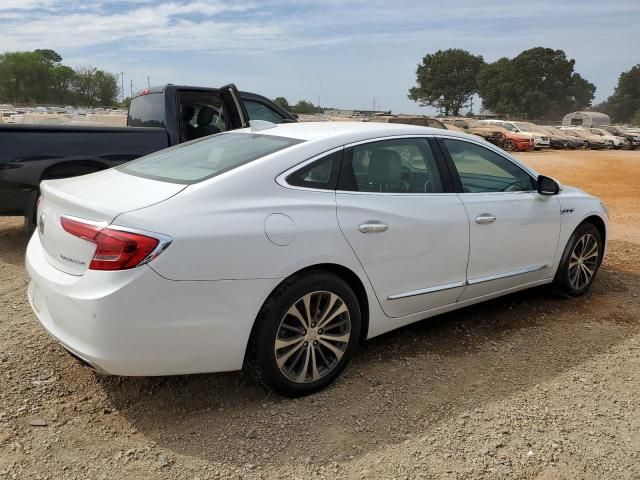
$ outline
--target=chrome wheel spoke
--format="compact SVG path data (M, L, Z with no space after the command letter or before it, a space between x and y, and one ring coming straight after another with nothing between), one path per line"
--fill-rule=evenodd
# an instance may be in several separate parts
M346 343L348 343L350 336L349 332L345 334L339 335L335 335L323 334L319 336L319 339L335 342Z
M325 328L329 324L336 318L342 314L348 312L348 310L345 304L341 302L341 305L330 315L326 316L322 322L321 321L317 328Z
M312 377L312 381L317 381L320 377L317 366L316 353L316 348L311 347L311 355Z
M323 339L319 339L318 341L320 345L321 345L329 349L336 357L339 360L342 356L344 352L340 349L329 342Z
M303 302L304 304L307 323L307 325L310 325L312 321L311 308L311 294L308 294L303 297Z
M303 383L306 379L308 369L309 365L310 355L311 345L310 347L309 344L305 350L305 356L303 365L298 375L297 380L299 383Z
M303 345L303 344L302 340L300 342L280 357L276 357L278 366L282 369L287 362L287 361L294 353L298 352ZM294 364L297 362L293 362Z
M318 319L318 323L319 327L324 324L328 316L332 310L337 301L341 301L338 296L332 293L330 293L330 298L328 304L324 310L322 314Z
M274 352L277 365L283 375L290 380L297 383L306 383L318 381L330 373L338 364L349 345L351 334L351 321L349 309L340 296L330 291L314 291L303 296L291 305L284 315L279 325L274 344Z
M309 328L308 327L307 321L304 319L298 308L296 304L295 304L291 306L287 312L287 315L290 315L297 319L304 328L305 329Z
M299 342L303 342L305 337L299 336L294 338L283 340L285 339L276 338L275 349L278 350L294 345Z

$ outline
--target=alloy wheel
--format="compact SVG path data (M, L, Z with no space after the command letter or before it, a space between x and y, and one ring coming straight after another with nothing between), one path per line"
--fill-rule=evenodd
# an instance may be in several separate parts
M570 286L576 290L580 290L586 287L593 277L596 271L598 263L600 251L598 241L593 234L587 233L581 237L575 244L570 257L568 272Z
M276 335L274 348L276 363L281 373L290 380L297 383L308 383L317 381L329 374L339 363L349 344L351 332L351 321L349 309L341 297L329 291L314 291L303 296L291 305L281 320Z

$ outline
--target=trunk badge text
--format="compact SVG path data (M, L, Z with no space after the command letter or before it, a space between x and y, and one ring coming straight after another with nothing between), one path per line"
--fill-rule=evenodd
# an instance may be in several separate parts
M82 265L82 266L86 265L86 262L79 260L67 257L62 254L60 254L60 258L68 262L70 262L78 265Z

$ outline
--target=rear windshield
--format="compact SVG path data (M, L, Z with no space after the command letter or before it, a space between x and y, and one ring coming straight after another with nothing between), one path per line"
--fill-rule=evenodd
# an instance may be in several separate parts
M123 172L147 178L174 183L185 184L196 183L233 169L239 166L302 142L301 140L276 136L247 133L223 133L197 140L163 150L122 165L118 169Z
M131 102L128 114L127 125L133 127L165 127L165 118L164 97L163 93L153 93L135 97Z

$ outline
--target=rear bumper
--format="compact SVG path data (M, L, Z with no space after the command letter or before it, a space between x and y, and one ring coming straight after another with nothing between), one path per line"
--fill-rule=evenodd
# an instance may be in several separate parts
M81 276L67 274L52 267L44 256L38 235L34 235L29 242L26 258L27 271L31 279L28 289L28 299L41 325L57 341L76 356L100 372L118 375L138 376L183 374L237 370L242 368L246 346L254 320L262 304L279 280L170 281L161 277L149 266L115 272L88 271Z

